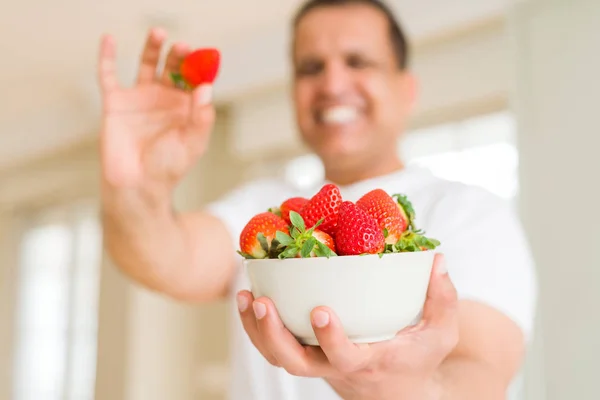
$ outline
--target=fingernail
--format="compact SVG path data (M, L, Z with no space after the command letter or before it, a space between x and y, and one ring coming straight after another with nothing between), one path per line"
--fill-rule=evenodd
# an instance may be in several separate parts
M246 297L240 294L240 295L237 296L237 300L238 308L240 312L245 312L247 309L248 305L248 301Z
M438 254L437 271L438 275L444 275L448 273L448 272L446 264L446 260L443 254Z
M259 302L254 302L253 305L254 312L257 319L262 319L266 314L266 307L263 303Z
M323 328L329 324L329 315L327 312L321 311L315 311L313 314L312 321L313 319L313 324L318 328Z
M207 105L211 103L212 99L212 85L202 85L197 88L196 89L194 94L196 98L197 103L201 105Z
M155 27L152 29L152 33L154 37L160 40L164 39L166 36L167 35L166 30L162 27Z

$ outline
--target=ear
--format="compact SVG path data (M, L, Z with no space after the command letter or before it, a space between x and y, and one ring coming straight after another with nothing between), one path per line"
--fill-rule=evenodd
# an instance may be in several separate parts
M400 85L399 89L402 97L403 104L405 104L407 114L411 114L416 105L418 99L419 83L417 78L414 74L409 71L404 71L400 76L399 80Z

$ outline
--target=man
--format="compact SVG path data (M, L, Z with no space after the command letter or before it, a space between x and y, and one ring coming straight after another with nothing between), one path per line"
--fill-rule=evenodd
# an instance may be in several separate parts
M462 399L501 399L522 362L525 343L531 334L535 293L533 266L521 227L508 206L481 189L439 180L424 170L405 167L397 156L396 144L416 98L416 83L408 68L408 50L404 36L388 9L377 0L313 0L306 3L295 18L292 51L295 111L301 136L323 161L327 180L340 186L344 199L353 200L375 187L408 194L415 205L420 227L442 241L443 256L437 256L422 320L418 325L399 333L395 340L366 346L355 346L344 336L334 310L318 308L310 315L321 347L301 347L283 326L270 299L253 299L236 253L238 235L249 217L291 196L311 196L321 185L301 192L278 181L259 181L243 186L205 210L190 214L173 213L170 194L183 175L206 149L215 114L210 101L211 87L200 87L190 94L172 87L169 76L189 50L184 44L175 44L169 52L163 74L156 76L157 64L165 33L153 29L145 45L136 85L128 90L120 87L115 78L115 44L109 36L103 40L99 68L104 104L102 133L103 187L103 214L106 248L118 266L133 279L149 288L186 301L206 302L226 297L237 301L232 348L233 377L231 398L236 400L349 399Z

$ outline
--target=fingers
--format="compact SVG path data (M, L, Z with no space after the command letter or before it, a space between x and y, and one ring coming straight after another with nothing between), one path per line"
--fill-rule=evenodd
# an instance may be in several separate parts
M243 326L251 341L260 353L274 366L280 366L277 360L268 350L259 332L257 322L254 311L252 306L254 299L251 293L246 291L243 291L238 294L237 298L238 308Z
M98 63L98 77L101 88L103 92L108 92L118 88L118 81L116 75L116 47L113 36L105 35L101 41L99 58Z
M368 344L362 345L358 345L351 342L346 335L340 322L336 315L330 310L324 307L317 307L311 314L311 319L315 334L322 349L332 366L342 373L349 373L357 371L365 367L371 358L372 352Z
M253 306L260 336L269 353L273 355L279 364L289 373L296 376L311 377L319 377L330 376L332 372L327 360L323 353L315 352L308 352L284 326L278 315L274 305L269 299L263 298L259 298L254 302Z
M441 337L446 342L451 343L456 341L458 324L458 305L457 292L447 272L445 259L443 255L437 254L435 259L426 300L423 312L423 320L425 329L434 329L439 331Z
M172 46L167 56L161 79L161 82L166 85L174 85L170 74L178 71L181 64L186 55L189 54L190 50L188 45L184 43L178 43Z
M141 62L138 73L137 82L139 84L145 84L153 82L156 78L156 71L159 60L160 60L161 50L166 37L165 31L159 28L156 28L151 30L147 38L146 43L141 58Z

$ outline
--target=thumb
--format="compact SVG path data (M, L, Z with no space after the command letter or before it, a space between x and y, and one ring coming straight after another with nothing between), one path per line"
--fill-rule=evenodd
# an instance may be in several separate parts
M430 280L429 286L423 311L423 319L426 325L440 328L451 327L455 325L457 320L457 310L458 302L456 289L451 281L447 271L445 255L440 254L436 254Z
M190 117L190 128L197 132L204 132L211 129L214 118L214 108L212 104L212 95L213 89L212 85L207 84L205 85L201 85L194 89L192 96L192 101Z
M192 101L188 124L186 128L186 139L193 153L201 153L204 149L213 126L215 118L215 109L212 103L212 85L201 85L192 91Z

